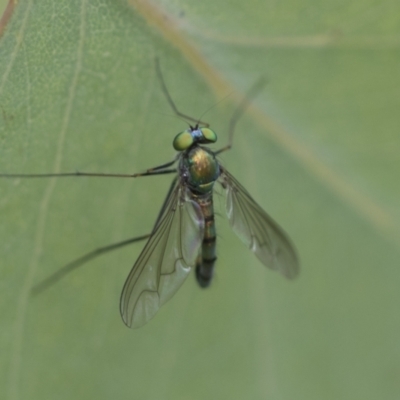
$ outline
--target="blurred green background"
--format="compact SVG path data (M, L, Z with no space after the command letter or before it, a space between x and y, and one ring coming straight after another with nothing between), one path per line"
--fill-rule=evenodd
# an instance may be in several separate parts
M397 1L350 0L310 1L188 1L28 0L19 2L0 40L0 171L21 173L69 171L136 172L170 160L174 155L171 142L176 133L186 128L185 122L173 117L155 76L154 57L159 57L170 93L183 112L197 117L212 106L204 117L217 132L222 146L226 142L229 119L239 99L262 74L270 81L238 125L233 149L221 161L290 235L298 248L302 271L293 283L263 267L235 236L226 221L222 196L216 194L219 263L211 289L199 290L192 276L150 323L138 330L127 329L119 318L118 303L122 285L141 248L140 244L100 257L36 298L29 297L30 287L66 263L96 247L149 232L169 186L170 176L133 180L114 179L12 180L0 181L0 318L0 397L7 399L207 399L277 399L281 400L398 399L400 395L400 321L399 317L400 171L400 5Z

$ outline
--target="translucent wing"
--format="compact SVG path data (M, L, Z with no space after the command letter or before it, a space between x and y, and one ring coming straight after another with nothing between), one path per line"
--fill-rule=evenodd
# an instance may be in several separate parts
M243 186L224 168L220 177L220 183L226 191L226 210L232 228L240 238L255 254L262 263L270 268L278 271L288 278L293 278L298 274L299 268L299 263L294 246L284 231L279 226L252 198Z
M178 182L169 195L164 205L163 210L152 234L130 272L123 289L120 301L120 310L122 318L127 326L135 328L142 326L152 318L163 304L169 300L185 280L191 269L199 252L204 232L204 219L199 206L188 197L185 187L181 186Z

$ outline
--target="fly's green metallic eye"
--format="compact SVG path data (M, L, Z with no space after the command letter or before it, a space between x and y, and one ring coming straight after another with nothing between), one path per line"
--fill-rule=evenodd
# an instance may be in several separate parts
M175 150L179 151L183 151L189 148L193 143L193 138L190 132L186 130L182 132L177 135L176 136L173 141L173 146Z
M212 142L213 143L217 141L217 137L216 133L212 130L208 128L202 128L201 131L204 137L208 142Z

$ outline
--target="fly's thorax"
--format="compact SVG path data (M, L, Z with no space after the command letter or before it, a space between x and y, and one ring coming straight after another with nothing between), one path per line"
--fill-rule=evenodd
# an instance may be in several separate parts
M194 146L182 155L180 167L184 175L189 188L199 193L206 193L210 192L215 182L218 178L220 174L220 170L219 165L212 151L204 147L198 146Z

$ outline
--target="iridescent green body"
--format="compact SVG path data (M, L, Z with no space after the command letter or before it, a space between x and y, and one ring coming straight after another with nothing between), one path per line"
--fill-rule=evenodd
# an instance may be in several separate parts
M216 233L214 217L213 200L212 193L213 187L220 174L220 168L214 154L210 149L201 146L197 143L207 143L216 141L216 136L214 132L207 128L194 129L183 132L176 137L174 142L175 149L180 145L179 140L181 137L189 147L183 150L180 158L179 171L184 183L189 190L191 195L191 199L197 203L201 210L204 220L204 233L201 252L196 262L196 277L198 282L201 287L207 287L211 282L216 258ZM207 132L208 137L205 137L203 130ZM190 133L192 140L188 137ZM175 145L176 141L179 145ZM179 146L181 148L185 146Z

